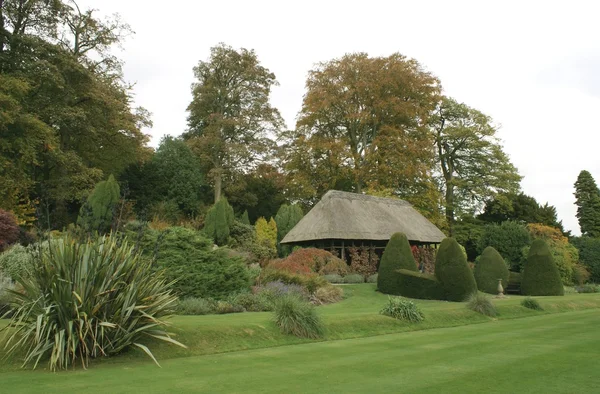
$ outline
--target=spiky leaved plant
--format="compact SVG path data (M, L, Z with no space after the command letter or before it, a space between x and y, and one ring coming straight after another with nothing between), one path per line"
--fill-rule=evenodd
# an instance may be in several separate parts
M41 360L48 359L49 370L65 369L79 361L85 369L92 358L114 355L131 346L139 347L158 364L149 348L138 341L144 337L151 337L185 347L180 343L174 340L165 329L165 323L161 318L170 315L177 303L177 299L161 272L152 270L150 261L141 258L127 242L119 243L115 235L107 235L83 242L79 242L69 236L49 241L49 247L41 248L36 257L36 267L31 276L18 280L23 290L13 293L14 314L9 323L5 347L9 356L22 349L25 353L24 366L32 364L35 369Z

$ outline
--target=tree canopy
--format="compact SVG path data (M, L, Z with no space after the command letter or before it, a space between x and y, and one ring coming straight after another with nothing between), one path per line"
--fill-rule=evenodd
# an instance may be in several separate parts
M439 103L434 115L429 119L436 150L436 161L442 176L442 182L445 193L446 218L452 234L454 222L458 212L475 212L484 201L499 192L518 192L521 177L504 151L497 136L497 129L490 117L451 98L444 97Z
M192 86L192 102L188 105L188 131L183 135L198 156L205 171L213 180L215 201L221 197L224 179L236 171L240 171L253 166L267 155L273 146L269 134L278 135L283 126L283 121L278 111L269 104L270 89L278 84L274 74L260 64L254 51L243 48L236 50L224 44L211 48L210 58L206 61L202 61L193 69L196 80Z

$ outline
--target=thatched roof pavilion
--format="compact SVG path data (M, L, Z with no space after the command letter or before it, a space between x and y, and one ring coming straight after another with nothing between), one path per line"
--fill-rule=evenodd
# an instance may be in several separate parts
M340 249L344 256L344 247L365 245L377 248L385 247L392 234L398 232L404 233L412 244L423 245L440 243L445 237L444 233L412 207L410 203L398 199L384 198L346 192L330 190L323 197L309 212L282 240L282 244L319 247L327 249Z

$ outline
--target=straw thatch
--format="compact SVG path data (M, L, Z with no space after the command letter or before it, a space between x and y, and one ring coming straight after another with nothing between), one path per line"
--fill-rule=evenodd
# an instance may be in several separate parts
M323 197L299 223L285 236L281 243L290 244L311 241L335 239L344 240L383 241L389 240L392 234L398 232L404 233L410 241L422 243L439 243L446 237L438 228L419 213L406 201L338 191L329 191Z

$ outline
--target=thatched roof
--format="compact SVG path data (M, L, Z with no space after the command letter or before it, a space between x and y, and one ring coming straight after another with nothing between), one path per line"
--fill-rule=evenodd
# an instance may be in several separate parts
M438 228L413 208L411 204L402 200L378 197L332 190L327 192L323 197L311 210L284 238L280 243L296 243L300 242L330 239L357 240L389 240L392 234L398 232L404 233L410 241L429 243L439 243L446 237Z

